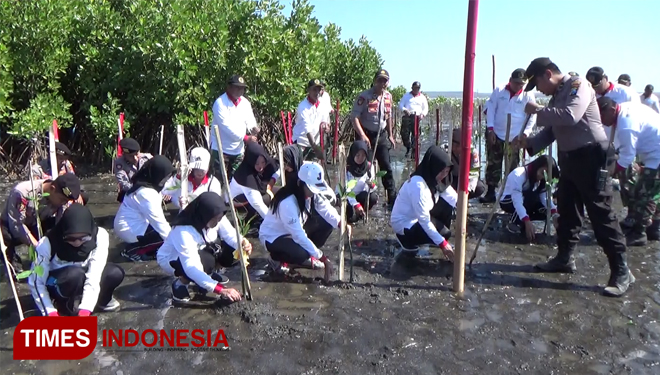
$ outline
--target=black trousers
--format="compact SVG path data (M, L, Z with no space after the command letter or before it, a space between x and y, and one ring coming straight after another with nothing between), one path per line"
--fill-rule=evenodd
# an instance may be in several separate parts
M414 149L415 145L415 115L402 115L400 135L402 139L403 144L407 150Z
M155 257L157 250L162 246L164 239L160 235L150 224L142 236L137 236L138 242L126 244L125 253L131 257L140 257L144 260Z
M618 221L611 207L613 192L611 181L607 183L605 189L600 192L597 188L598 173L605 163L606 153L599 144L594 146L587 146L571 152L559 154L559 166L561 170L561 174L558 185L558 210L560 214L557 233L558 256L567 259L577 246L581 229L583 224L584 211L585 207L590 218L595 236L597 241L609 258L626 252L626 247L623 235Z
M50 296L56 303L58 309L58 313L62 315L76 315L77 313L74 308L74 303L76 299L82 296L85 282L86 280L85 271L81 266L73 265L50 271L46 284ZM114 290L120 285L124 278L124 270L119 266L113 263L107 263L101 275L100 290L97 305L102 306L107 305L112 298Z
M251 220L251 226L261 223L263 220L260 215L248 201L244 194L242 194L235 197L234 200L240 203L246 203L246 205L242 207L237 208L237 213L245 215L244 219L245 223ZM262 197L264 203L269 207L271 202L271 197L267 194L263 194Z
M430 213L431 221L434 225L439 233L446 239L450 238L451 234L450 230L453 211L453 207L448 204L444 199L440 198L436 203ZM405 248L412 249L420 245L430 244L434 244L431 239L419 223L415 223L411 228L404 230L404 234L402 235L397 234L397 237L401 243Z
M378 197L375 191L370 194L364 191L356 195L356 199L365 210L369 210L377 204ZM347 203L346 212L347 222L357 222L360 218L357 213L351 205ZM368 205L367 203L367 199L369 199Z
M546 209L540 198L540 192L534 191L523 192L523 205L531 221L546 220ZM506 212L512 214L511 218L511 222L518 224L522 223L522 218L519 217L514 206L510 195L508 195L503 197L500 203L501 209Z
M231 267L240 261L234 261L233 254L234 250L226 242L222 241L220 245L212 244L201 250L199 252L200 259L203 267L203 270L206 274L211 275L216 267L216 264L220 264L223 267ZM175 277L183 276L192 281L186 274L179 258L174 261L170 261L170 265L175 271Z
M388 192L388 196L392 196L394 193L394 181L390 158L390 150L392 146L389 137L388 130L382 130L379 137L377 132L374 132L364 129L365 133L369 139L372 146L370 153L373 152L373 148L376 144L376 139L378 136L378 148L377 146L375 157L378 162L380 170L387 172L382 178L382 182L384 189Z
M270 254L272 259L279 262L287 263L296 265L300 265L310 258L309 253L300 245L293 240L291 235L284 235L279 237L272 243L265 241L266 249ZM314 243L317 248L321 248L325 243L331 234L334 228L320 216L313 211L303 227L309 239Z
M474 191L468 193L468 199L470 199L477 198L482 196L486 190L486 186L484 182L482 180L478 180ZM456 174L452 176L452 186L454 190L458 192L458 181L459 179L458 174ZM457 165L455 165L454 168L457 168Z

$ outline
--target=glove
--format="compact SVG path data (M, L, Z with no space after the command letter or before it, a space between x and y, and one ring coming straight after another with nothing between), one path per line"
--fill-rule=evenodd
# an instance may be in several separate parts
M81 309L78 314L79 317L86 317L91 315L91 311L87 310Z
M59 313L56 311L52 311L54 312L48 313L48 316L54 317L59 316Z

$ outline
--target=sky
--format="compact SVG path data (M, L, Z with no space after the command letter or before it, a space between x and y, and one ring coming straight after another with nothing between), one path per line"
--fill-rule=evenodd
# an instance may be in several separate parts
M484 93L492 92L492 65L491 56L495 54L496 74L496 85L505 84L515 68L526 68L535 57L549 57L563 72L576 71L582 78L591 66L601 66L613 82L622 73L630 74L633 88L640 92L650 83L660 90L660 0L480 0L478 11L474 91ZM342 30L342 39L359 39L363 34L381 54L391 77L390 85L410 87L413 81L421 81L423 91L462 91L464 70L468 0L309 0L315 8L314 15L321 24L336 23ZM284 11L288 16L290 5ZM533 16L525 20L525 14ZM281 4L292 4L289 0Z

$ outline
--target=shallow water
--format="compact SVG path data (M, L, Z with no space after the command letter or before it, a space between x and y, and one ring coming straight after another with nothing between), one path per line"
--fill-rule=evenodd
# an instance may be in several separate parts
M618 299L603 298L598 292L609 276L605 256L590 237L585 235L577 261L578 273L571 275L535 274L531 266L554 254L553 241L531 245L502 230L503 216L498 216L484 241L472 269L466 269L466 291L461 297L452 294L452 265L441 259L441 253L431 248L423 257L407 261L396 258L395 238L388 225L387 210L380 205L370 213L370 222L354 226L353 241L355 282L325 285L313 280L324 274L302 269L302 277L290 282L252 281L253 301L244 301L228 306L204 301L187 308L172 306L170 298L171 278L162 275L156 263L128 263L119 256L120 244L112 235L110 259L126 269L126 278L114 295L123 304L120 312L99 314L99 329L224 329L232 350L219 352L148 352L140 346L123 351L102 346L100 341L93 355L80 361L10 361L13 329L18 320L8 283L0 283L0 359L5 373L55 374L99 374L183 373L187 372L241 374L395 374L476 373L501 374L660 374L660 255L658 242L643 248L629 249L629 263L638 281L625 297ZM102 227L111 228L116 209L114 181L110 175L84 179L85 188L91 193L90 207ZM468 232L468 259L490 208L471 201ZM323 250L337 262L338 233L333 234ZM267 255L255 239L252 264L263 264ZM18 285L24 309L32 308L29 290L25 284ZM227 270L231 286L240 288L240 270ZM405 173L402 161L395 164L398 185ZM349 256L346 250L346 280L349 274ZM401 147L392 159L403 160Z

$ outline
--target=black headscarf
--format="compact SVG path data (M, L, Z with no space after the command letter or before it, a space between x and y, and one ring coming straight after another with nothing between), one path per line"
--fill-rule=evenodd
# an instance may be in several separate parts
M259 144L255 142L246 142L245 154L243 160L232 177L241 185L259 191L264 195L266 192L267 186L271 178L278 168L276 161L268 155L265 149ZM261 174L254 168L260 155L265 159L266 165Z
M189 225L194 227L201 234L210 220L219 215L224 216L227 210L224 200L216 192L204 192L198 196L179 213L171 226L182 226Z
M556 161L551 156L547 155L541 155L531 162L526 165L527 173L527 178L529 182L529 188L533 189L537 182L539 182L539 185L537 189L540 192L544 191L546 183L545 179L538 181L536 177L538 170L544 167L547 167L549 161L552 167L552 179L559 178L560 174Z
M151 188L159 192L163 189L165 183L176 171L169 159L161 155L157 155L147 161L143 166L131 179L133 185L126 193L126 195L133 193L142 187L146 187Z
M292 172L284 172L287 184L290 182L295 183L298 178L298 172L302 164L303 157L301 148L296 145L289 145L283 148L283 157L285 166L292 168Z
M366 173L370 173L370 167L369 152L368 147L365 141L359 140L355 140L349 149L349 154L346 160L347 164L347 171L349 172L354 176L360 178ZM367 156L362 164L355 163L355 157L360 150L364 151Z
M433 195L438 191L443 192L450 183L451 169L453 168L453 164L449 155L439 146L434 145L429 148L424 155L424 157L411 176L418 176L422 177ZM446 167L450 167L450 172L442 182L440 187L437 186L436 176Z
M59 259L70 262L82 262L86 260L91 252L97 246L96 241L98 232L98 228L90 211L87 207L78 203L74 203L67 208L58 222L45 236L48 237L51 247L51 253L55 252ZM64 240L64 237L78 233L83 233L92 237L90 241L82 243L79 247L75 247Z

